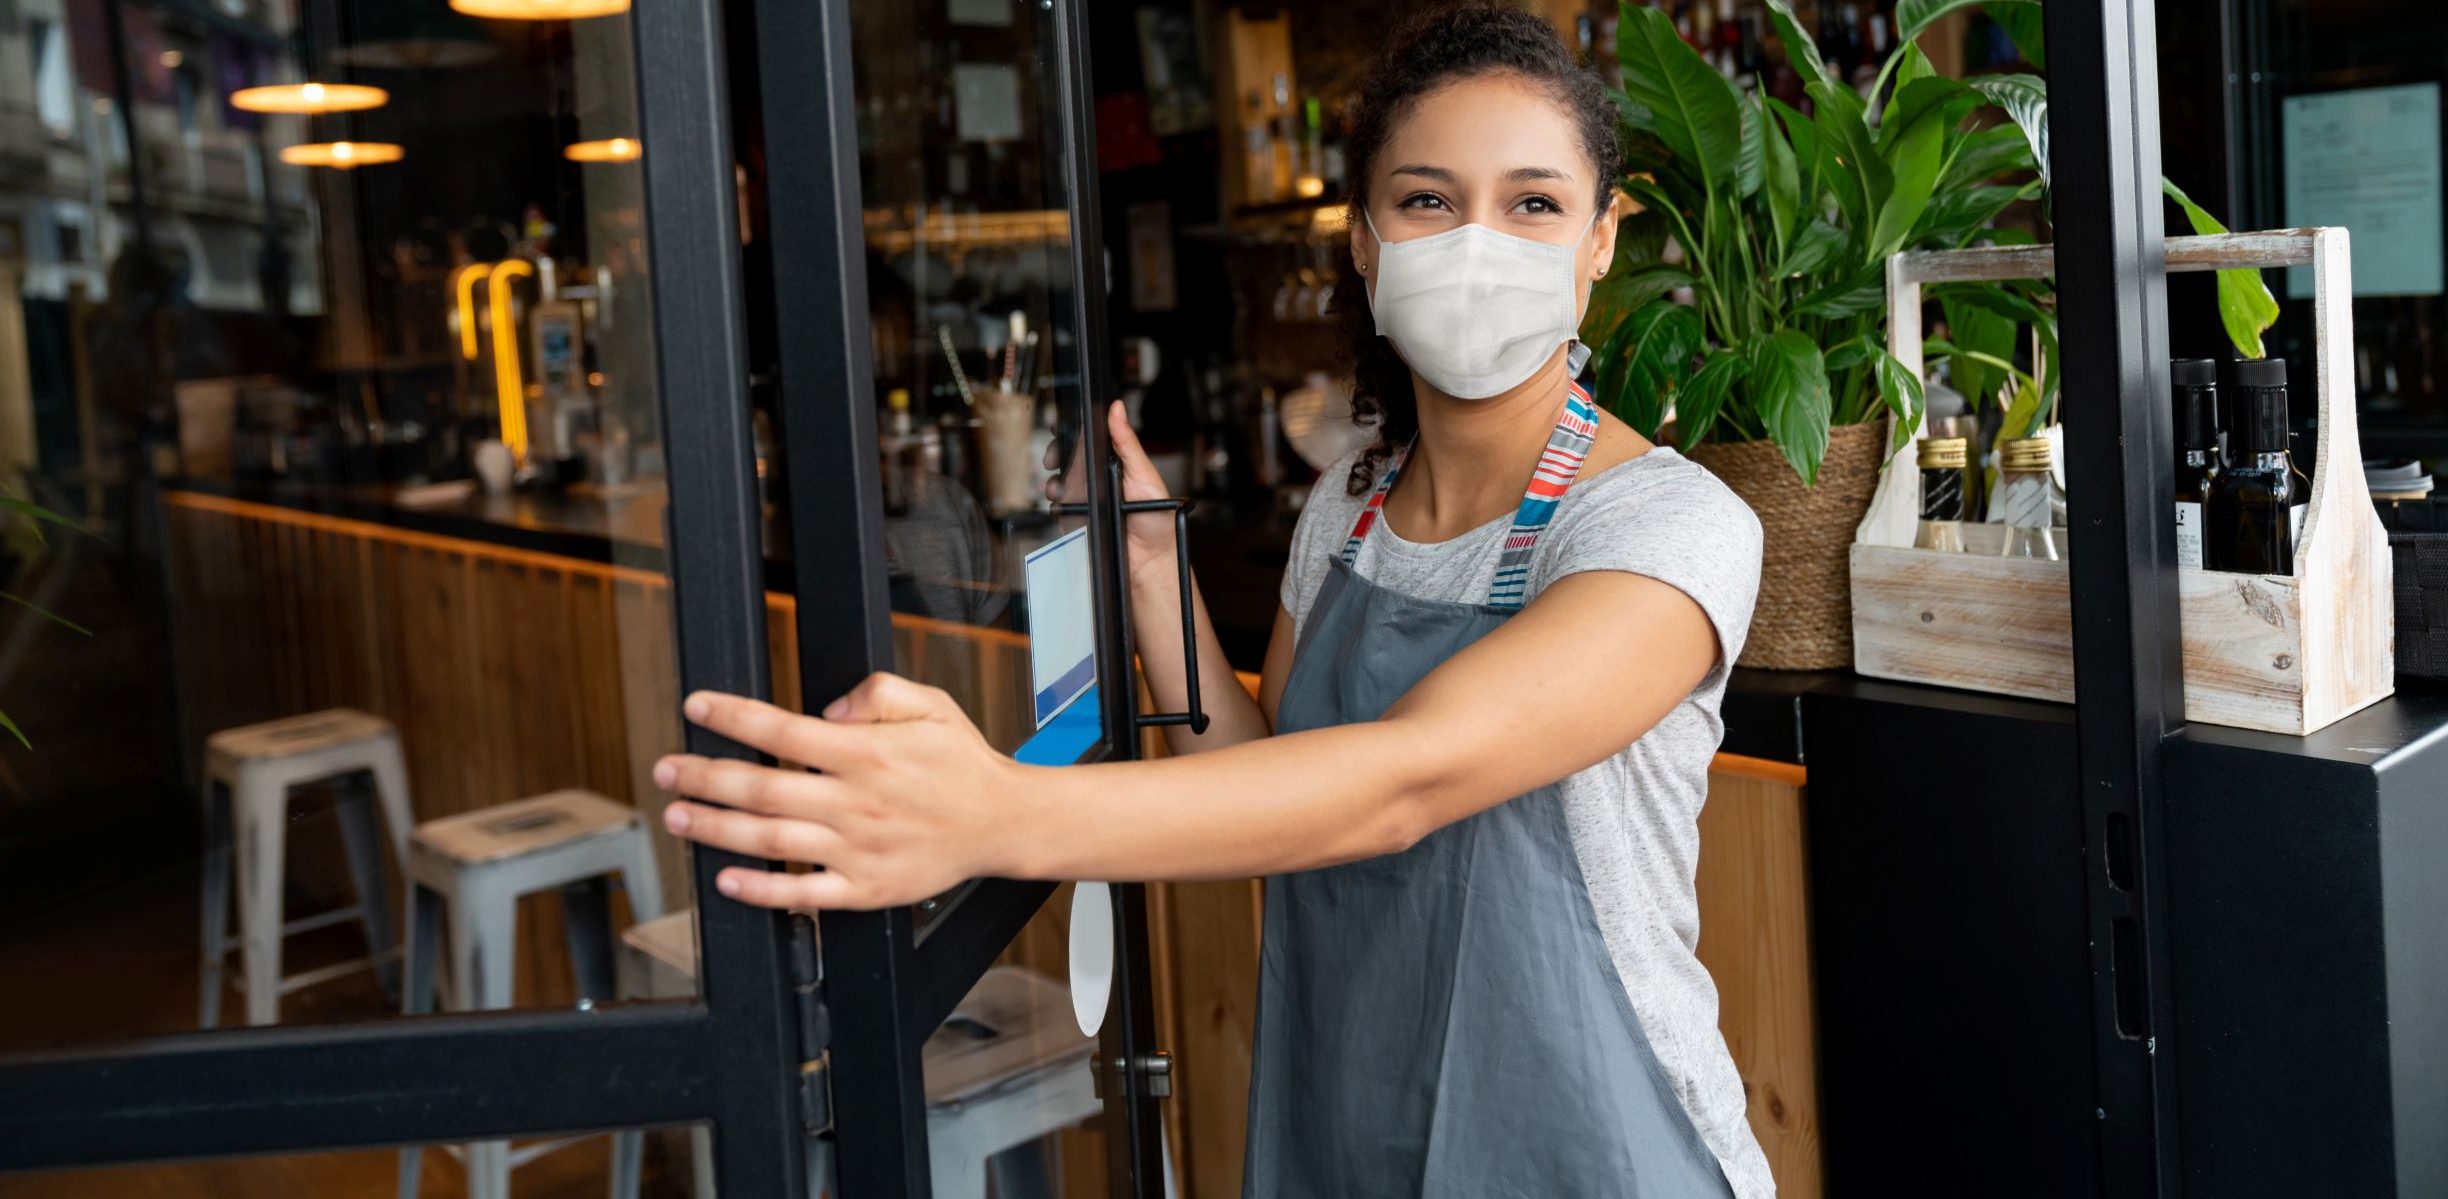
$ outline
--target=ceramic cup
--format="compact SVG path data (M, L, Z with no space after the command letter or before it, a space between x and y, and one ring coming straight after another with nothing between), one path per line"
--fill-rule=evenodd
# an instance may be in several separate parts
M488 439L476 443L471 449L471 465L484 491L492 495L504 495L510 491L514 480L515 458L507 445L499 440Z

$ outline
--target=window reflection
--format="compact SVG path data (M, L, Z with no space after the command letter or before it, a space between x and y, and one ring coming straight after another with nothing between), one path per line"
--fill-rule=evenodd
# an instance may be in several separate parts
M663 572L663 463L630 21L624 16L367 0L19 0L0 24L0 537L0 650L0 976L48 980L0 995L0 1053L231 1024L357 1021L439 1008L558 1007L654 997L619 966L654 929L688 922L682 854L660 831L651 762L678 744L670 588ZM561 871L556 850L579 841L621 848Z

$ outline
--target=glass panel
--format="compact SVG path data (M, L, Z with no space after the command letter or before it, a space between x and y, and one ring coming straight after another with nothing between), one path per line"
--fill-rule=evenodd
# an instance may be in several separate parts
M1037 763L1068 764L1102 753L1101 694L1097 687L1091 558L1085 521L1057 508L1087 498L1078 448L1085 425L1072 280L1080 265L1070 241L1056 50L1060 15L1051 6L994 0L937 6L853 0L851 8L883 485L882 501L896 671L950 691L997 748ZM1095 1041L1076 1025L1066 969L1067 887L1025 930L924 1049L934 1181L941 1194L1104 1195L1106 1112L1090 1081ZM950 897L920 909L927 921L974 897Z
M1055 72L1053 14L1031 4L953 4L948 11L877 0L851 4L875 358L885 534L897 670L957 696L996 747L1045 762L1075 762L1099 740L1087 545L1079 519L1056 516L1053 500L1061 497L1064 451L1080 429L1079 338L1070 310L1073 261L1061 174L1061 136L1047 103Z
M28 602L0 605L0 707L23 737L0 735L0 977L46 980L0 991L0 1053L239 1023L355 1021L400 1013L403 929L425 930L447 1007L553 1006L694 991L687 971L619 968L686 942L687 917L642 933L633 922L688 906L682 855L661 833L650 763L678 744L671 598L660 549L664 496L629 19L472 18L440 2L224 0L213 5L47 4L36 44L0 36L0 492L41 507L0 510L0 591ZM543 850L591 837L600 854L555 866ZM523 898L484 903L481 879Z
M1118 1107L1109 1115L1093 1084L1092 1065L1100 1051L1097 1039L1082 1032L1075 1014L1069 966L1074 885L1060 888L926 1044L922 1059L930 1107L929 1133L936 1195L977 1196L982 1179L991 1179L997 1194L1040 1195L1085 1199L1109 1194L1108 1138L1122 1117ZM1096 889L1091 901L1102 903L1102 889Z
M0 1176L0 1199L91 1199L95 1196L144 1196L148 1199L203 1199L239 1195L254 1199L394 1199L407 1192L429 1199L455 1199L470 1193L470 1153L463 1146L427 1146L415 1157L419 1183L412 1189L402 1187L402 1151L395 1147L109 1167ZM636 1163L638 1186L628 1193L639 1199L712 1199L710 1179L698 1190L694 1173L706 1142L706 1125L681 1125L637 1130L629 1134L517 1140L507 1144L512 1186L521 1199L599 1199L613 1188L616 1161L624 1156ZM498 1158L497 1150L481 1147L473 1156L479 1171Z

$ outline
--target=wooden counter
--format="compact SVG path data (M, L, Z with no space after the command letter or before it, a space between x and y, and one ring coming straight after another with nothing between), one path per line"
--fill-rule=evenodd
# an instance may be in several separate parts
M669 588L660 574L595 555L551 553L514 539L451 535L406 523L195 491L166 494L168 558L183 729L191 752L211 730L341 704L382 713L400 725L419 821L578 785L641 808L655 831L669 895L686 895L683 849L659 832L663 798L647 776L654 760L680 747ZM1788 1199L1819 1195L1819 1124L1802 847L1802 770L1784 763L1720 755L1702 822L1700 955L1721 989L1721 1023L1747 1086L1753 1124ZM1161 1025L1178 1062L1176 1092L1165 1111L1186 1196L1239 1195L1262 888L1253 881L1150 886L1151 953ZM1025 637L896 614L894 657L905 673L954 692L997 746L1013 746L1028 732ZM561 1004L574 998L553 895L522 905L518 991L523 1005ZM776 703L799 705L794 599L769 591L768 638ZM1062 978L1066 897L1059 892L1007 957ZM1101 1194L1102 1156L1092 1129L1065 1135L1066 1194Z

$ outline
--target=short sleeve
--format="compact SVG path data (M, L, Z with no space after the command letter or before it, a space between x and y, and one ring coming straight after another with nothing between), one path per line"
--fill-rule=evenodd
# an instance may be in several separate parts
M1295 525L1279 597L1285 611L1292 616L1297 631L1329 568L1330 557L1338 552L1365 500L1348 495L1350 472L1364 451L1356 451L1327 466L1316 481Z
M1663 447L1574 488L1540 552L1539 587L1571 574L1595 570L1621 571L1657 579L1692 597L1715 628L1721 650L1720 663L1708 682L1717 682L1741 653L1753 614L1761 571L1762 529L1750 507L1703 468Z

